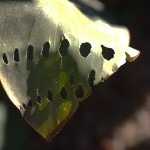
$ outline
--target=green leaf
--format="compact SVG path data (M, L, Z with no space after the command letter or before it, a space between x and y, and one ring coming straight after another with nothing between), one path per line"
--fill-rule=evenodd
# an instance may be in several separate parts
M50 140L54 137L75 112L78 107L78 103L84 100L90 95L92 86L105 80L110 76L122 65L126 62L126 59L130 61L134 60L139 55L139 51L133 49L128 47L129 37L127 29L117 27L113 27L101 20L93 21L84 16L74 5L66 0L35 0L31 1L25 1L21 2L15 1L0 2L0 80L10 99L20 111L22 115L33 128L42 135L45 139Z

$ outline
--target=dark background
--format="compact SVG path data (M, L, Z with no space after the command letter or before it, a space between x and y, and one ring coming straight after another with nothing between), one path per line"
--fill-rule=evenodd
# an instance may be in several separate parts
M0 103L3 103L7 109L7 119L5 133L5 139L4 150L8 150L12 149L17 150L80 150L150 150L150 58L149 60L150 54L150 7L149 0L102 0L106 10L98 10L96 5L92 7L93 0L89 0L88 3L83 3L83 0L74 0L82 11L91 16L100 16L106 19L110 22L113 23L127 26L130 31L131 37L131 41L130 46L141 51L141 55L135 62L127 64L119 69L111 78L100 85L88 99L81 103L79 108L72 118L58 135L49 143L47 142L39 135L24 121L19 112L10 101L1 87L0 88Z

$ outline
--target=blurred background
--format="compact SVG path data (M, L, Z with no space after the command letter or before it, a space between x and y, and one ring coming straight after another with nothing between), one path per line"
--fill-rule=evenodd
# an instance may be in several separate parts
M30 127L23 119L18 111L9 100L1 86L0 87L0 150L55 150L150 150L150 57L150 7L149 0L75 0L71 0L87 15L93 18L98 16L104 18L109 22L115 24L127 26L131 35L131 39L130 46L141 51L140 57L134 63L128 63L122 67L108 80L98 86L93 93L88 99L81 103L79 108L73 117L56 137L49 143L47 142Z

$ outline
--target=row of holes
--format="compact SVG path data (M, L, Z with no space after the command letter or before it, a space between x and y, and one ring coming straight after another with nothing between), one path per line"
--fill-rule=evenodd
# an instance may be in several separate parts
M79 100L79 98L83 98L84 94L84 93L83 89L81 85L79 85L76 90L75 93L76 96ZM67 91L65 88L66 87L62 87L62 89L60 93L60 97L65 100L67 99L67 94L68 96ZM51 102L53 100L53 96L51 91L49 89L47 95L47 100ZM41 98L39 94L36 99L38 104L41 104ZM32 106L33 105L31 99L30 101L29 99L28 106ZM26 106L23 102L23 108L26 109Z
M43 49L42 53L43 57L48 58L49 56L49 52L50 46L49 42L46 42L43 47ZM31 59L32 61L34 57L33 56L33 51L34 49L32 45L29 45L27 49L27 59L31 61ZM17 64L20 60L19 55L19 50L16 48L14 52L14 60ZM3 60L5 64L8 64L8 59L6 53L4 53L3 56Z
M77 98L83 98L84 94L84 91L81 85L78 85L77 90L76 88L75 94ZM95 72L93 69L89 75L88 81L90 86L93 87L93 85L95 78ZM67 91L64 86L63 88L62 86L62 89L60 93L61 98L65 100L67 99ZM49 90L48 89L47 95L47 99L48 101L52 101L53 100L53 96L51 91ZM70 84L73 85L74 81L74 73L72 70L70 77ZM40 104L41 104L41 99L40 95L37 95L37 103ZM33 101L29 100L28 106L32 106L32 102ZM26 105L24 103L23 105L24 109L26 109Z
M88 42L84 42L86 43L82 43L80 47L79 51L82 57L86 58L91 52L91 48L92 48L91 44ZM114 50L112 48L108 48L102 45L101 44L102 52L102 56L105 58L103 59L110 60L113 58L114 58L114 54L115 54ZM60 53L62 57L65 57L68 53L68 49L70 45L68 40L66 39L64 39L61 43L59 50Z
M82 57L86 57L85 58L90 54L91 50L92 47L90 43L86 42L87 43L82 43L80 47L79 51ZM63 57L67 56L68 52L68 49L70 45L68 40L67 39L63 39L60 46L59 51L60 55ZM109 60L113 58L115 53L114 54L114 50L110 48L108 48L102 45L101 48L102 46L102 54L105 59ZM50 46L49 42L47 42L43 45L43 49L42 53L43 57L48 58L49 56L49 52ZM27 51L27 57L29 61L33 60L33 51L34 49L32 45L29 45ZM17 49L15 49L14 54L14 60L16 63L20 61L19 54L19 50ZM8 64L8 60L5 52L3 55L3 60L5 64Z
M76 88L75 94L77 98L83 98L84 94L84 91L81 85L78 85L77 90ZM88 81L90 86L92 87L95 85L93 85L95 78L95 72L93 69L89 75ZM65 87L62 87L60 94L61 98L65 100L67 99L67 89L66 91ZM49 90L48 89L47 95L47 99L48 101L52 101L53 100L53 96L51 91ZM70 75L70 84L73 85L74 83L74 71L72 71ZM37 99L36 99L39 104L41 104L41 99L40 95L37 95ZM31 106L32 106L32 100L31 102L30 100L28 105ZM24 109L25 108L25 104L23 104Z

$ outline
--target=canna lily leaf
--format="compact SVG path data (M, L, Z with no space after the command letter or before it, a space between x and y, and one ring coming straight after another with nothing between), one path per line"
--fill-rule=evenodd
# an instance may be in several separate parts
M129 37L127 29L117 27L113 27L101 20L93 21L82 14L73 4L66 0L34 0L32 1L14 1L0 2L0 80L5 90L13 104L18 108L22 115L29 124L47 140L49 141L56 135L75 112L78 107L78 104L90 95L92 86L97 84L105 80L113 74L122 65L127 61L133 61L139 55L139 51L133 49L128 47L129 41Z

